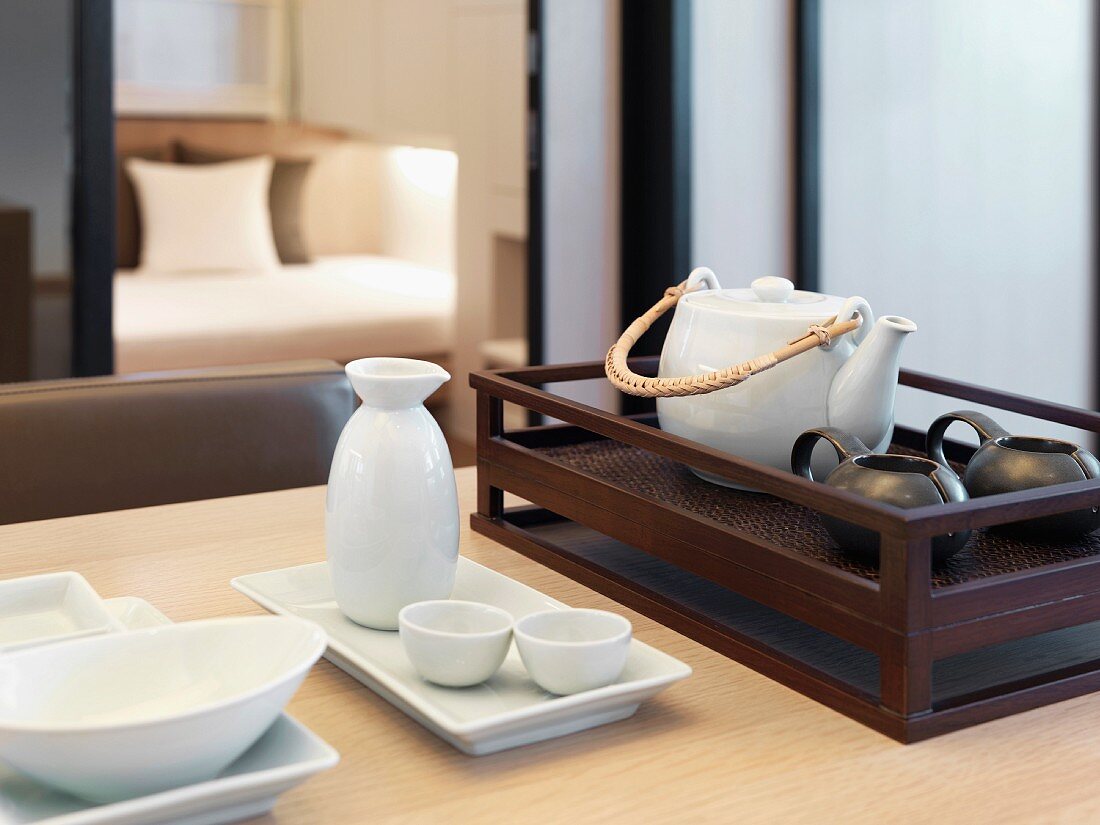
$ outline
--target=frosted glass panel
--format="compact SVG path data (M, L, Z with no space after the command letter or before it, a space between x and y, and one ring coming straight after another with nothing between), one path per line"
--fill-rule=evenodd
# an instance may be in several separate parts
M29 238L9 230L5 237L12 249L28 246L30 274L41 282L64 287L72 273L72 234L74 170L73 103L74 3L70 0L34 0L33 4L0 1L0 205L29 217ZM13 348L15 353L30 352L23 357L6 350L3 354L0 381L59 378L71 376L72 307L67 289L46 289L35 296L33 288L30 304L0 305L0 315L16 322L0 331L0 346ZM18 286L29 274L8 258L0 269L0 278L7 280L0 302L22 295ZM26 327L20 322L23 317L30 319Z
M70 270L70 245L72 146L71 124L72 50L72 8L70 0L39 0L32 15L20 4L0 4L0 113L0 181L0 201L29 209L32 215L32 267L43 276L67 276Z
M821 286L830 293L865 295L878 312L909 316L921 327L910 339L902 362L909 367L1079 406L1091 406L1094 340L1090 245L1090 97L1091 8L1087 0L822 0L821 57ZM899 396L898 421L923 428L946 409L971 406L962 402L939 402L925 393L906 391ZM1081 434L1059 428L1036 427L1032 420L999 414L1006 427L1081 438Z
M789 238L792 230L791 109L790 91L792 70L789 52L792 22L790 4L767 0L694 0L692 11L692 264L712 267L725 287L743 287L757 277L772 275L791 277L792 267Z
M116 69L120 111L127 113L188 112L273 115L278 113L283 56L282 29L283 0L116 0Z

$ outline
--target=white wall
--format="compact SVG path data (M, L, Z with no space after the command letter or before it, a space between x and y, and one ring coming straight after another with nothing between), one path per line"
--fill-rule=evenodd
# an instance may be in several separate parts
M618 288L619 256L619 62L620 8L618 0L556 0L544 4L543 184L544 188L544 363L601 360L620 333ZM617 392L604 380L562 385L555 390L581 401L608 409L617 409Z
M381 252L386 255L412 261L426 266L451 272L455 271L455 205L458 159L454 152L443 150L407 147L390 147L384 150L381 180L377 197L385 206L380 215Z
M66 273L69 269L70 180L72 153L70 128L71 44L72 29L70 0L36 0L32 14L27 3L0 3L0 199L32 208L33 212L33 265L37 273Z
M1090 407L1095 334L1090 249L1092 163L1090 156L1090 66L1091 12L1088 0L1000 0L893 2L874 0L828 0L823 3L821 100L822 126L821 274L826 292L865 295L877 312L910 316L921 328L909 338L902 362L909 367L1078 406ZM905 390L899 397L898 421L924 428L940 412L972 405ZM1048 431L1027 419L997 414L1004 426L1021 431Z
M792 21L790 4L773 0L694 0L692 27L692 256L693 266L705 265L714 270L725 287L740 287L763 275L791 276L792 194L792 121L790 40Z
M472 444L476 433L475 395L468 382L468 372L485 368L482 342L499 337L493 323L499 311L494 301L499 294L494 257L497 237L520 238L526 235L525 188L513 189L516 167L523 168L525 145L522 140L524 108L526 5L522 0L453 0L450 47L453 61L449 89L455 146L458 156L456 259L457 290L456 347L451 370L455 378L450 388L449 435ZM518 316L525 315L525 307L517 306L511 309ZM501 140L510 135L518 140Z
M454 92L453 15L464 6L460 0L296 0L295 50L300 83L298 102L301 117L313 123L334 126L384 142L453 149L455 141Z
M482 342L500 337L495 321L502 309L495 304L508 291L498 288L494 253L501 239L522 242L526 237L525 92L526 70L526 5L525 0L295 0L300 74L299 106L302 117L312 123L335 126L377 144L405 144L418 149L390 148L383 154L377 182L386 205L376 212L378 250L456 271L457 283L456 345L450 368L455 378L450 388L449 435L471 443L475 436L475 399L466 374L485 367ZM444 172L445 196L432 184L429 191L415 182L417 162ZM524 319L524 305L503 308ZM454 149L455 156L438 149Z
M380 5L375 0L295 0L294 59L298 85L297 110L292 114L312 123L332 126L357 132L370 133L378 121L380 108L380 76L373 68L381 49Z

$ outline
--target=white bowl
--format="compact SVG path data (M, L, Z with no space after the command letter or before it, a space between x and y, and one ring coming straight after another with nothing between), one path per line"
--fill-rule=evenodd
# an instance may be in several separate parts
M477 602L454 600L433 600L411 604L401 610L398 617L400 636L410 661L425 680L447 687L467 687L487 680L498 670L507 654L512 638L512 616L502 609Z
M568 695L609 685L616 681L624 668L630 648L632 630L630 622L623 617L606 611L586 609L548 610L528 615L515 624L514 633L520 656L532 679L550 693Z
M253 744L275 720L326 647L326 635L314 624L297 618L264 616L200 621L82 639L0 656L0 757L16 769L44 783L92 801L105 802L144 795L213 778Z
M0 653L22 648L122 629L122 625L113 619L94 590L82 576L73 571L25 577L0 581Z

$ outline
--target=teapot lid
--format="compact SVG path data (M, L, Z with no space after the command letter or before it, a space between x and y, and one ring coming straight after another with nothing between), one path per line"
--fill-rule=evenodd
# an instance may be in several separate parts
M840 297L795 289L791 280L773 276L767 276L753 280L749 288L731 289L709 289L686 294L682 299L697 307L704 307L732 313L758 316L821 319L836 315L847 300Z

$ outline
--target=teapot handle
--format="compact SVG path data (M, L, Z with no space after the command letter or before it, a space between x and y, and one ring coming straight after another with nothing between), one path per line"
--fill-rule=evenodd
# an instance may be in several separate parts
M934 421L928 431L926 439L926 449L928 456L944 467L950 466L945 456L943 448L943 441L946 431L951 424L958 421L968 424L975 430L983 444L995 438L1010 434L988 416L980 412L963 410L950 413L941 416Z
M690 292L699 289L702 283L707 289L716 290L720 290L721 286L714 272L709 267L697 267L692 270L687 279L685 291Z
M861 317L863 323L848 337L858 346L866 337L874 325L875 317L867 300L860 296L852 296L846 300L836 315L836 321L846 321L854 319L857 315ZM829 344L825 349L831 349L833 345Z
M845 431L830 427L822 427L808 430L801 434L795 442L792 451L791 460L792 472L809 480L814 481L811 466L812 454L818 440L825 439L833 446L838 458L842 462L854 456L867 454L870 452L866 445L857 437Z
M726 368L693 375L667 378L645 376L633 371L627 361L631 348L656 320L679 302L683 295L704 283L718 289L718 282L709 268L699 267L681 283L666 290L664 296L644 314L633 321L609 350L605 360L605 373L612 384L623 392L639 397L664 398L705 394L735 386L751 376L815 348L827 346L841 336L859 329L870 316L870 308L866 308L867 315L854 311L851 318L842 321L835 317L821 324L812 324L803 335L774 351ZM858 300L866 307L862 299L849 299L849 303Z

